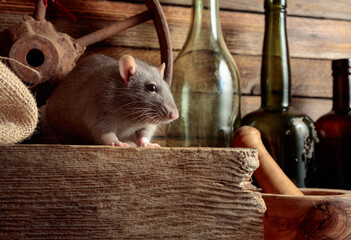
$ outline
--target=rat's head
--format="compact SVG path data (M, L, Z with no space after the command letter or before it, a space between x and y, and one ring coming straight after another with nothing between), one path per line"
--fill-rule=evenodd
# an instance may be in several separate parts
M158 67L151 66L128 55L124 55L119 61L119 71L128 92L130 111L133 111L137 119L141 123L147 123L154 124L171 122L179 117L179 114L168 85L163 79L165 67L164 63Z

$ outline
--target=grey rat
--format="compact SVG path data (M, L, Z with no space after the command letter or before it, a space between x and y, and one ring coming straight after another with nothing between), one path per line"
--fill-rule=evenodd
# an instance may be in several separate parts
M163 79L165 63L158 67L154 67L129 55L125 55L118 60L100 54L94 54L83 59L58 85L49 98L46 108L46 118L51 129L59 135L61 140L67 143L88 143L118 146L128 146L127 141L133 141L138 146L160 146L149 142L158 124L170 122L178 118L179 114L168 85Z

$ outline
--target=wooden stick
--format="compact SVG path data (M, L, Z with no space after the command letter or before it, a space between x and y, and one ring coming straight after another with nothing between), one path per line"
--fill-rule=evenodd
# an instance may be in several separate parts
M235 131L232 137L232 147L237 147L254 148L258 150L258 156L260 165L258 169L253 173L264 193L270 193L290 195L297 195L302 196L303 194L295 185L285 174L268 152L264 146L261 139L261 135L259 131L255 128L247 126L243 126Z
M36 8L35 19L38 21L44 21L45 19L46 11L46 7L43 1L44 0L37 0Z

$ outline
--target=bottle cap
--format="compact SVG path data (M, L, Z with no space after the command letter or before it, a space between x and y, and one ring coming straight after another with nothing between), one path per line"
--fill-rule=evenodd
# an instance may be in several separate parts
M337 59L332 61L332 67L333 73L336 73L345 72L345 71L350 73L351 71L351 58L349 59Z
M287 6L287 0L265 0L264 3L264 8L267 9L273 7L286 8Z

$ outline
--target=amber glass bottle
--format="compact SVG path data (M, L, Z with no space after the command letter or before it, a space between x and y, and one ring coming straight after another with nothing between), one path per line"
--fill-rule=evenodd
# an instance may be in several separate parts
M331 111L317 120L316 125L318 136L320 141L317 153L321 177L320 181L321 187L330 188L348 189L351 190L351 176L350 172L351 168L351 59L341 59L332 61L333 81L333 105Z
M168 127L166 134L166 145L173 147L178 146L189 147L193 146L210 147L229 147L231 135L234 129L240 126L240 87L238 70L234 61L224 41L219 20L219 9L218 0L194 0L192 7L192 19L190 29L188 33L187 38L180 52L175 60L171 90L180 111L180 115L179 120L171 123Z
M260 109L245 116L242 120L242 125L249 125L255 127L261 132L263 143L272 156L287 175L298 187L314 186L316 181L315 148L315 144L317 137L313 121L307 116L294 110L291 106L291 90L290 67L288 44L286 28L286 0L265 0L265 31L262 58L261 77L261 105Z

